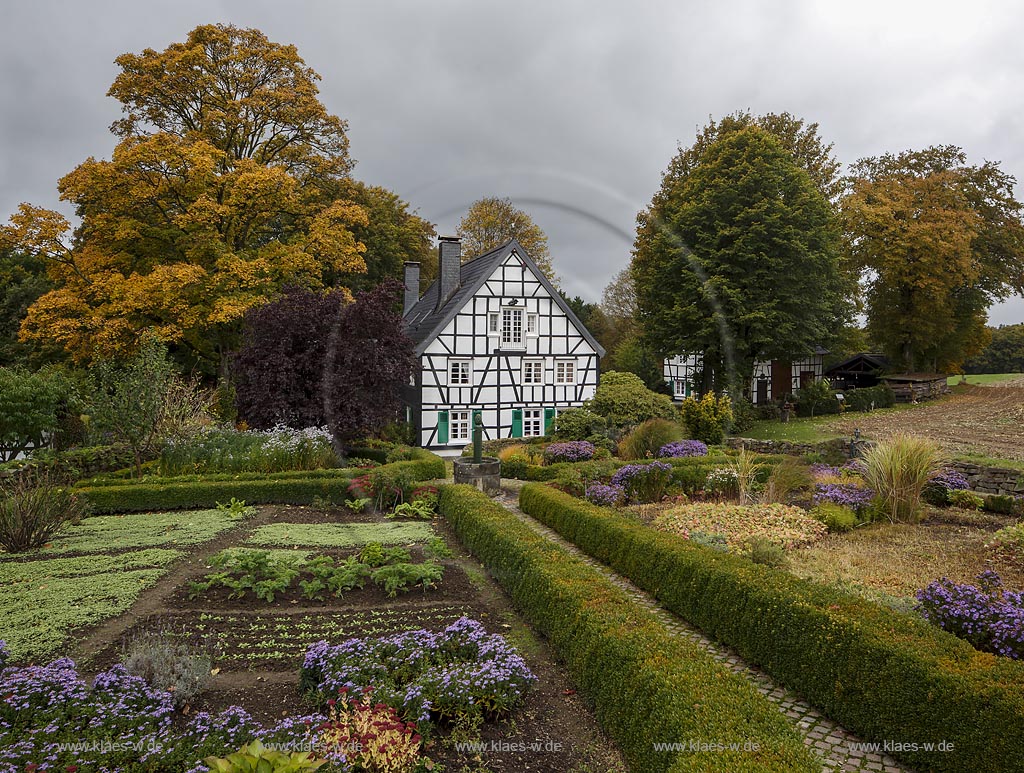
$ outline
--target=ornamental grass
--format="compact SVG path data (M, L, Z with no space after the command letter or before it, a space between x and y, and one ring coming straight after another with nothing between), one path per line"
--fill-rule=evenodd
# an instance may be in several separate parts
M887 517L892 523L916 523L920 517L922 492L929 481L940 469L942 460L938 445L931 440L901 433L893 436L868 450L861 461L862 475L868 487L876 492L875 502L880 515Z

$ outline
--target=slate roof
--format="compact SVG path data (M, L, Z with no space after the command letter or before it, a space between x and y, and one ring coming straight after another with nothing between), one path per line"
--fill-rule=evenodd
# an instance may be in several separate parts
M440 283L436 279L404 317L408 334L416 344L416 354L421 355L429 345L477 292L496 269L512 252L516 253L532 271L570 321L602 358L605 351L573 312L566 302L539 269L515 238L504 244L461 265L460 270L460 284L450 298L440 309L436 309Z

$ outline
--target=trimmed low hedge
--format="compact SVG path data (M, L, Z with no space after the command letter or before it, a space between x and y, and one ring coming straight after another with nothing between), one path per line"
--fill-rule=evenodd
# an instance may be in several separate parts
M796 691L852 731L877 742L889 739L903 743L952 742L953 751L905 750L892 754L923 771L1024 771L1024 664L977 651L971 645L924 622L846 593L731 555L712 551L630 521L613 510L592 505L542 485L529 484L520 493L521 508L655 596L667 607Z
M470 486L442 486L439 509L465 545L489 569L534 626L547 637L585 696L593 703L598 720L620 746L632 770L647 773L695 771L732 773L820 771L821 763L813 758L783 715L745 679L733 673L692 642L670 635L653 614L591 567L539 535L498 504ZM690 744L737 744L742 748L696 750ZM654 748L661 743L683 745L671 752ZM746 741L760 745L757 751L741 750Z
M172 476L146 476L142 479L97 477L77 482L76 487L108 487L149 485L164 486L178 484L206 483L232 481L240 482L258 480L325 479L352 478L369 471L369 469L341 468L311 470L294 470L271 473L248 472L242 473L218 473Z
M78 489L89 500L96 514L125 512L209 508L235 497L249 504L310 504L315 497L337 502L347 499L349 483L353 475L353 470L338 470L336 475L293 477L278 477L264 476L258 479L238 480L207 480L184 483L165 483L147 482L130 485L84 486ZM389 468L410 470L416 481L432 480L445 477L445 466L442 458L417 448L417 459L384 465Z

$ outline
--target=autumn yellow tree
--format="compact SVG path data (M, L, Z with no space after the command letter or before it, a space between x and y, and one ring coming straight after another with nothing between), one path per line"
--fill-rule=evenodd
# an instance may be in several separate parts
M980 166L969 166L961 149L949 145L861 160L853 167L849 191L840 204L850 260L864 272L863 289L870 336L905 370L958 371L964 359L981 350L987 342L986 311L992 302L1024 290L1024 226L1021 221L1022 204L1013 197L1014 179L989 161Z
M119 140L109 160L88 159L58 182L61 198L73 204L80 222L74 230L61 214L24 204L0 235L7 244L44 260L54 288L33 303L21 327L22 339L60 343L79 362L133 351L141 329L152 329L160 339L188 352L209 371L215 369L235 342L244 312L291 285L319 288L326 278L365 273L364 247L354 230L368 227L368 211L354 200L345 122L328 112L318 97L318 75L304 63L293 46L273 43L257 30L209 24L192 30L186 42L117 58L120 71L108 93L122 103L123 117L110 127Z
M517 239L545 276L557 286L557 277L552 266L547 237L543 231L526 212L516 207L509 198L487 197L474 202L458 226L457 234L462 241L462 254L464 262L498 247L513 238Z

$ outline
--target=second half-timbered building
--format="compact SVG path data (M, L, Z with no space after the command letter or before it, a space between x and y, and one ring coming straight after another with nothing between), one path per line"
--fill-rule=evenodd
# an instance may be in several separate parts
M423 448L459 447L471 443L474 415L480 414L486 439L545 435L559 410L579 406L593 395L598 382L598 362L605 352L515 239L463 264L458 239L440 239L438 279L419 297L419 263L405 264L405 320L407 332L414 341L420 366L404 394L409 419Z
M755 362L751 382L745 395L757 406L787 399L799 389L808 384L822 379L824 356L829 352L819 347L812 355L794 360L764 360ZM682 400L699 392L703 361L702 354L682 354L664 359L664 377L672 389L675 400Z

